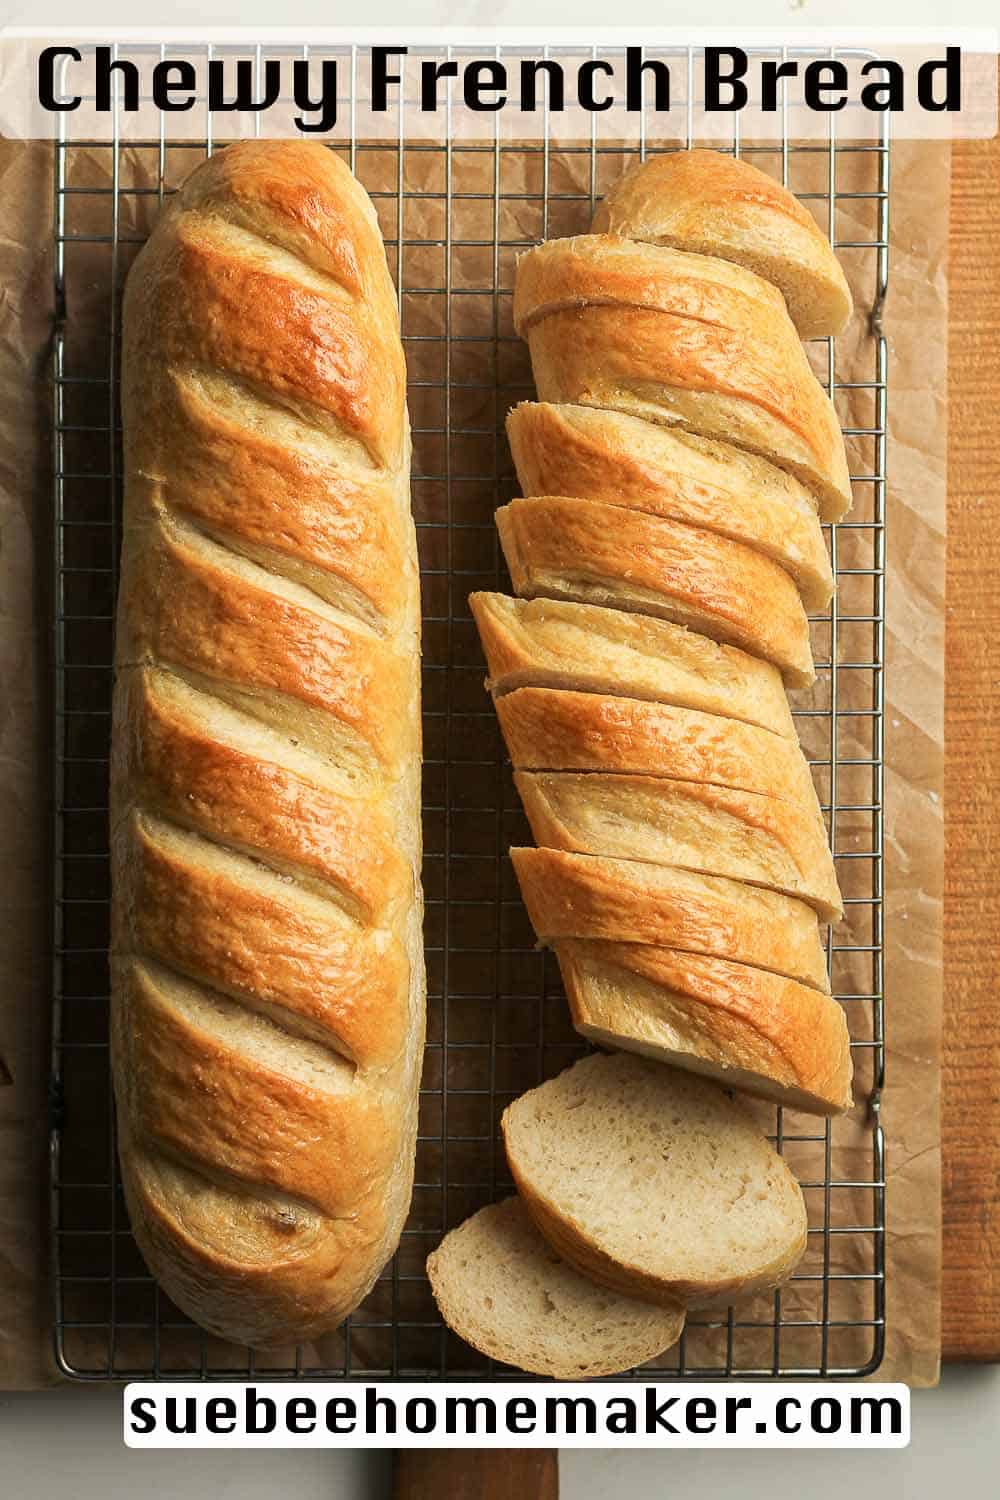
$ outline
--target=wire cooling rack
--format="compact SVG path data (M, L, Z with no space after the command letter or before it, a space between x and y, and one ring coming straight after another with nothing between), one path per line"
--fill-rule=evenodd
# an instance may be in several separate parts
M484 668L466 602L471 589L507 586L492 511L517 491L502 426L507 409L532 394L528 359L511 326L514 256L541 238L586 230L595 201L639 154L692 145L690 105L688 138L611 144L543 138L527 143L409 140L401 115L397 141L339 145L376 203L399 292L414 433L413 494L423 573L428 1027L413 1208L398 1253L356 1315L317 1346L256 1355L204 1335L156 1287L133 1244L117 1172L108 1052L108 903L107 798L113 619L120 533L119 316L121 281L159 206L214 142L123 142L117 118L111 142L56 140L54 182L54 918L51 1170L55 1348L61 1371L76 1379L504 1376L441 1326L424 1275L424 1260L445 1229L510 1188L496 1126L507 1101L569 1063L582 1047L569 1024L555 964L535 947L505 852L511 843L529 841L483 681ZM693 1315L679 1344L641 1373L674 1377L856 1376L878 1368L884 1345L884 1142L878 1113L883 1076L882 859L883 620L887 349L880 324L888 277L890 142L838 142L834 116L825 142L729 142L811 204L846 265L859 301L854 338L812 343L809 351L846 427L856 508L829 536L839 591L830 611L812 622L819 683L792 703L827 816L848 915L828 943L833 990L849 1013L859 1106L852 1118L828 1123L768 1108L765 1125L803 1183L810 1213L810 1250L784 1290L722 1315Z

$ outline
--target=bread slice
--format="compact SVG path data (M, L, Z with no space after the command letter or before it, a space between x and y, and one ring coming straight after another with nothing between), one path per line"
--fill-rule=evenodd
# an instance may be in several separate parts
M649 619L594 605L552 600L520 600L496 593L473 593L469 600L487 661L490 687L496 696L527 685L602 693L678 705L755 724L794 741L795 731L779 672L772 665L669 622Z
M616 410L736 445L790 472L816 496L822 520L840 521L851 506L851 488L843 436L832 404L813 373L779 291L753 273L723 260L607 236L592 235L549 241L528 252L518 262L514 298L515 327L528 340L538 396L542 400Z
M653 946L566 939L554 945L576 1030L593 1042L638 1053L710 1077L724 1087L737 1089L807 1113L830 1116L851 1108L852 1060L844 1011L835 1000L799 983L745 965Z
M686 627L773 663L791 687L809 686L815 679L807 617L792 578L781 566L751 548L710 531L604 502L559 496L516 499L496 512L496 520L515 591L520 597L574 600L657 617Z
M826 237L804 205L773 178L743 160L709 149L655 155L634 166L619 180L594 214L593 230L726 259L750 269L780 289L802 339L843 333L852 313L852 297L842 269Z
M802 1192L788 1168L747 1113L714 1084L628 1053L590 1056L516 1100L503 1114L502 1129L511 1173L535 1221L553 1248L585 1275L620 1292L670 1304L679 1299L693 1307L736 1298L779 1285L792 1272L807 1244L807 1218Z
M823 822L811 773L798 743L733 718L629 698L528 686L496 698L494 703L512 762L517 769L639 774L740 790L796 804L814 820Z
M674 1343L683 1329L684 1313L678 1303L652 1304L617 1294L590 1281L561 1259L542 1236L519 1197L485 1207L447 1235L426 1262L431 1289L445 1322L467 1343L493 1359L527 1372L566 1381L589 1379L619 1373L650 1360Z
M561 495L601 501L701 527L750 546L785 568L795 582L807 611L824 611L833 595L833 575L813 496L794 477L761 458L732 446L661 426L622 413L581 406L525 402L508 412L507 433L524 496Z
M816 913L803 902L727 879L649 863L539 848L512 848L510 852L528 914L539 938L548 944L564 938L591 938L665 946L732 960L793 978L826 993L830 988Z
M743 881L795 897L812 905L824 921L838 921L844 913L825 827L812 810L772 797L704 784L644 776L625 776L572 772L516 772L515 780L537 844L552 848L669 865Z

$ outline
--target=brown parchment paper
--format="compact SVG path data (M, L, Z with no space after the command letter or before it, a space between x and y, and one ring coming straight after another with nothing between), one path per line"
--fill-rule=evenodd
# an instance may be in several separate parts
M943 556L945 499L946 246L949 154L946 146L899 143L893 153L891 294L884 318L891 343L887 593L886 964L888 1059L883 1118L888 1138L887 1351L876 1378L933 1384L939 1367L940 1181L938 1102L941 982ZM56 1378L49 1354L45 1106L49 989L48 920L47 580L50 557L46 353L50 327L51 147L0 145L0 569L0 735L0 916L10 937L1 957L0 1054L13 1080L0 1091L0 1387L29 1387ZM503 345L493 366L483 344L455 345L452 368L457 380L491 368L503 392L462 393L456 425L487 423L531 389L525 349ZM545 225L537 201L537 156L502 184L517 201L503 207L501 234L513 238L571 233L586 227L579 201L555 199ZM442 239L440 157L406 153L405 185L428 195L408 202L406 240ZM489 299L455 297L453 312L417 292L404 296L404 327L410 334L455 329L490 332ZM863 1104L836 1128L833 1173L838 1182L872 1179L871 1136ZM76 329L102 329L108 294L97 250L93 277L77 272L73 313ZM490 459L471 446L452 457L464 473L481 462L486 483L461 489L461 515L489 515L495 500ZM831 1289L829 1314L834 1326L874 1317L871 1284L842 1282ZM839 378L869 378L873 347L862 316L838 348ZM490 249L452 247L451 287L466 292L491 280ZM828 1353L831 1366L863 1362L872 1345L871 1327L832 1326ZM828 1254L834 1271L871 1270L871 1237L833 1236ZM872 238L877 204L844 199L836 227L839 241ZM871 1224L872 1192L847 1188L831 1195L833 1225ZM404 287L417 288L443 283L441 251L408 248ZM455 238L489 239L491 205L471 199L454 209ZM548 166L553 192L586 189L584 158L553 154ZM782 1334L782 1364L816 1364L817 1331L786 1328ZM840 851L871 849L871 816L841 814L836 832ZM819 1284L799 1283L784 1293L784 1319L817 1317ZM874 559L870 534L842 531L840 565L870 568ZM837 989L871 989L870 955L838 959ZM358 158L366 186L395 188L395 160L375 152ZM433 392L416 392L414 426L427 428L424 471L435 471ZM842 724L841 755L872 753L871 719L862 717ZM108 152L75 156L76 185L108 186ZM425 1206L417 1195L413 1222L428 1235L410 1242L414 1265L433 1242L439 1200ZM771 1361L771 1335L764 1330L741 1332L737 1362ZM685 1356L690 1367L718 1360L718 1333L691 1331ZM870 306L870 262L847 249L841 255L862 306ZM841 587L844 613L865 613L875 585L868 575ZM874 426L870 393L851 392L839 414L854 427ZM155 199L121 198L122 230L146 229ZM871 187L870 161L843 156L839 168L839 188ZM872 647L872 626L842 629L841 657L860 660ZM474 194L490 159L455 158L456 186ZM786 1143L786 1155L804 1180L816 1178L817 1146ZM847 895L871 889L870 865L841 865ZM436 519L442 496L429 486L414 488L418 519ZM870 674L842 688L841 707L870 705ZM872 938L870 911L860 908L848 919L851 940L861 945ZM472 1210L453 1151L455 1221ZM874 463L872 438L852 438L852 467ZM871 1057L857 1056L859 1100L871 1090ZM871 1038L868 1006L849 1016L857 1039ZM802 1269L822 1271L824 1243L815 1237ZM823 1221L822 1191L806 1188L812 1223ZM378 204L387 237L396 233L389 197ZM135 164L131 181L155 181L153 161ZM94 198L92 232L102 234L106 200ZM384 1334L371 1332L372 1365L382 1364ZM513 255L502 252L499 284L510 287ZM864 802L866 773L840 800ZM858 516L872 516L873 491L857 497ZM815 1122L789 1115L785 1130L815 1130ZM432 1145L417 1176L441 1170ZM602 192L621 168L602 158ZM491 587L490 561L470 560ZM416 347L415 359L438 357L431 344ZM509 298L502 300L501 331L509 332ZM439 645L431 632L424 651L434 660ZM439 1021L432 1005L428 1032L433 1041ZM100 1081L95 1079L94 1110L102 1108ZM817 655L830 651L819 628ZM410 371L440 378L430 365ZM169 165L181 177L189 159Z

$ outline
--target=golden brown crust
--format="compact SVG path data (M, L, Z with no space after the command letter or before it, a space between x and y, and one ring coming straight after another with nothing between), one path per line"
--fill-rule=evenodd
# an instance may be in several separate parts
M626 507L697 526L747 544L782 565L794 579L807 609L818 612L827 607L833 591L832 571L813 497L796 479L762 459L731 446L659 426L625 414L581 406L523 402L508 412L507 431L523 495L569 495Z
M203 1156L206 1138L212 1142L212 1170L225 1179L248 1182L273 1193L302 1200L330 1218L352 1214L385 1168L379 1137L388 1128L379 1095L343 1086L334 1066L329 1084L318 1066L311 1069L310 1081L289 1074L290 1061L283 1057L279 1068L233 1047L229 1039L214 1035L197 1011L193 1017L171 1002L171 992L138 963L126 965L121 981L127 995L122 1036L126 1054L118 1059L125 1083L121 1093L131 1117L131 1127L140 1139L154 1139L165 1154L196 1161ZM211 1001L203 1009L211 1016Z
M816 913L801 901L721 877L700 875L678 868L542 848L512 848L511 857L528 914L539 938L548 943L565 938L589 938L663 946L727 959L793 978L827 993L830 987Z
M821 819L811 776L798 744L740 721L678 707L601 694L526 687L497 698L495 704L512 763L517 769L600 771L658 776L758 793L799 804L807 815Z
M809 902L824 921L840 920L843 909L825 826L813 809L781 798L711 784L640 775L517 771L514 778L537 844L551 848L666 864L743 881Z
M514 305L516 326L528 340L540 400L607 408L678 426L708 438L732 442L790 471L816 495L824 519L839 520L851 506L851 489L843 439L833 407L813 374L778 291L752 273L722 261L605 236L584 236L544 243L519 260Z
M574 1023L586 1037L709 1073L718 1081L815 1113L836 1114L850 1108L852 1068L849 1039L843 1010L833 999L795 981L742 964L648 945L565 939L554 945Z
M407 727L398 710L407 693L408 661L390 645L355 622L303 597L281 597L263 570L236 571L234 559L165 518L126 536L117 639L118 666L159 660L260 695L278 694L329 714L388 768L399 763Z
M342 162L317 144L249 142L231 146L200 167L171 202L127 281L124 321L125 530L118 624L112 763L113 1049L123 1179L137 1243L171 1298L206 1327L234 1341L284 1346L334 1327L365 1294L397 1243L410 1197L423 1020L419 869L419 605L415 544L409 506L405 375L395 298L372 205Z
M562 598L603 605L669 620L774 663L792 686L807 686L815 680L807 617L790 575L778 564L742 544L702 529L610 504L556 495L515 500L496 512L496 521L515 592L523 598Z
M526 685L619 694L626 697L675 704L755 724L793 741L794 727L779 673L772 665L678 625L599 606L560 600L521 600L498 594L476 593L469 600L489 666L489 686L497 696Z
M393 842L391 823L380 800L350 796L346 791L317 782L314 768L296 770L263 753L258 743L248 750L236 733L225 737L216 723L210 732L193 707L195 698L166 674L137 670L123 686L130 697L125 733L116 746L117 774L134 785L136 800L160 816L231 846L261 855L278 866L293 866L335 886L349 910L366 923L384 926L389 910L413 898L413 877L409 866ZM266 748L280 753L281 741Z
M852 314L852 300L844 273L826 238L807 209L784 186L748 162L717 151L693 150L651 156L625 173L594 213L593 232L618 235L730 260L752 270L779 288L802 338L841 334Z

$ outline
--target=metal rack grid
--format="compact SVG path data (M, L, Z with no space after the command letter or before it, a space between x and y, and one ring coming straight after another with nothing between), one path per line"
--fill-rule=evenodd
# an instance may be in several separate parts
M124 144L117 124L110 142L56 140L54 212L54 926L51 1178L55 1345L61 1371L76 1379L504 1376L442 1328L423 1274L424 1257L445 1230L508 1186L495 1126L504 1103L578 1055L553 962L535 948L504 851L527 837L493 714L482 688L483 666L465 600L472 588L506 586L491 512L516 490L502 425L507 408L532 394L527 359L509 323L513 255L540 238L585 229L595 201L636 155L693 143L641 139L636 147L556 142L545 136L526 144L409 141L379 144L351 139L344 153L376 202L399 291L415 446L413 480L424 589L425 817L429 1020L413 1208L398 1254L349 1324L316 1347L263 1355L221 1344L200 1331L155 1287L133 1244L118 1180L107 1048L108 873L106 819L112 631L120 527L119 300L122 278L158 204L213 142ZM828 820L849 917L827 943L834 991L847 1009L865 1119L850 1126L769 1112L771 1136L802 1179L810 1209L810 1251L787 1289L733 1313L693 1315L679 1344L642 1373L673 1377L859 1376L881 1363L885 1330L882 916L882 761L887 352L880 319L888 281L889 143L838 143L833 117L826 142L746 144L736 132L728 150L746 154L813 204L842 255L850 256L871 331L843 379L832 340L809 346L845 420L855 483L855 513L829 535L839 592L828 614L813 622L820 685L792 702Z

